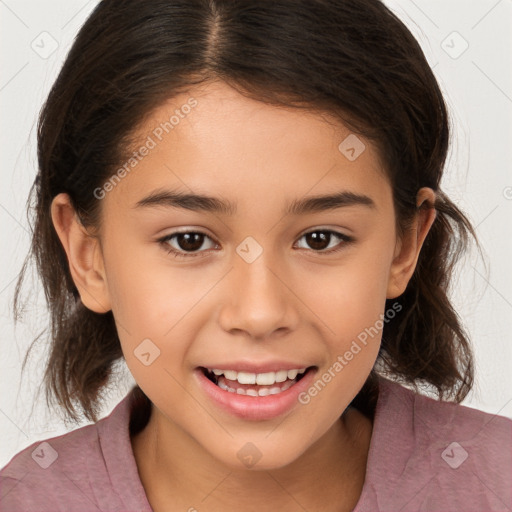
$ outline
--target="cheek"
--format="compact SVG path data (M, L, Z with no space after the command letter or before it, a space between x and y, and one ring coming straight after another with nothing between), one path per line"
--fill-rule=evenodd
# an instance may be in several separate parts
M155 246L150 248L141 244L128 247L123 257L116 257L116 239L114 238L106 251L106 269L113 313L117 320L125 326L128 331L139 336L162 338L182 318L187 316L208 289L208 283L200 269L194 270L180 269L176 264L172 264L172 256L167 256L164 250Z
M307 405L304 410L324 418L325 424L330 424L336 420L364 384L374 365L380 348L386 295L387 270L386 261L360 256L356 261L334 268L315 278L315 287L311 280L303 283L303 293L307 293L307 303L320 319L317 323L321 327L327 356L313 384L300 399ZM308 421L306 413L303 421Z
M358 254L339 265L325 268L307 274L303 281L301 294L305 301L318 316L330 334L340 341L346 342L347 337L352 338L366 328L371 326L378 320L385 302L387 286L387 278L389 269L386 261L372 257L366 258L362 255Z
M174 389L176 382L172 379L171 375L180 381L184 379L183 361L187 360L190 343L197 335L197 330L205 320L205 297L222 275L213 275L198 267L179 268L175 263L169 261L170 257L163 249L160 253L142 246L138 247L134 246L126 250L126 255L120 258L114 258L116 237L113 237L105 251L106 269L113 313L126 362L133 376L143 389L165 389L169 391L172 387L176 393L172 396L179 396L179 386Z
M182 398L182 388L180 384L184 381L182 362L187 358L188 338L184 330L192 308L192 304L197 301L199 291L187 286L183 281L185 273L171 272L162 272L162 266L142 264L134 250L128 257L123 258L108 270L109 288L112 298L112 309L126 364L136 382L153 401L162 402L168 409L179 409Z

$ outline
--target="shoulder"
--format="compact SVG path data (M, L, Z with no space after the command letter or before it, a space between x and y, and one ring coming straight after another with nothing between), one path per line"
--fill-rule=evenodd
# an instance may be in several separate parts
M122 509L126 501L118 495L125 493L131 499L136 492L141 493L140 480L137 479L137 471L130 444L128 429L131 404L129 394L114 409L110 415L96 423L76 429L63 435L36 442L16 454L0 472L0 511L46 511L52 510L81 511ZM118 475L124 470L123 477Z
M36 467L43 469L47 469L59 460L60 467L67 464L72 460L76 461L78 466L83 467L80 463L86 453L98 447L98 429L96 424L85 426L74 430L60 436L44 439L33 443L16 454L10 461L0 472L1 478L7 478L20 479L25 475L31 472Z
M496 444L497 439L507 439L511 432L512 420L506 417L488 413L457 403L437 400L418 393L399 384L382 378L380 382L382 391L382 407L390 405L395 411L402 413L402 418L416 434L425 435L431 435L434 431L436 436L452 435L458 438L468 440L477 437L486 444L486 449L491 447L486 441Z
M485 510L500 510L512 507L512 420L502 416L491 414L456 403L441 401L422 395L386 379L380 379L378 399L374 422L374 430L370 449L368 475L371 488L380 495L379 503L390 507L405 506L407 502L412 510L460 509Z
M100 453L97 425L88 425L63 435L36 442L24 449L13 457L9 463L0 471L0 488L1 510L31 510L51 504L53 506L57 505L58 497L69 496L70 489L75 482L87 482L88 466L91 460L98 460ZM86 495L91 490L83 489Z

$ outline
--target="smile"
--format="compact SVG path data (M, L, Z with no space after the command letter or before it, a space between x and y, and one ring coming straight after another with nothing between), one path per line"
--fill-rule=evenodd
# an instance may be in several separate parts
M285 391L302 379L305 373L308 368L304 368L262 373L254 373L232 370L225 370L204 368L203 371L206 377L220 388L227 392L256 397L261 396L275 395Z

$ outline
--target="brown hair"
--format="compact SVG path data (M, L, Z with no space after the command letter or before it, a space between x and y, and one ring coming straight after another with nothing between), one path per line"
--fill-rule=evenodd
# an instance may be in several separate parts
M99 315L84 307L70 275L67 259L50 218L50 205L57 193L66 192L85 227L99 223L100 202L93 193L125 159L135 129L162 102L201 83L220 79L250 97L269 104L326 112L337 117L354 132L370 139L379 148L393 191L398 232L403 233L416 212L416 192L425 185L437 192L436 204L437 217L425 241L415 272L404 294L386 305L386 311L398 301L403 310L384 326L378 362L391 375L413 385L433 385L439 397L462 401L473 385L473 360L468 338L447 295L454 266L467 247L469 235L477 238L467 218L439 188L449 143L448 113L440 89L419 45L403 23L379 0L152 0L101 0L80 30L42 110L38 126L38 175L31 191L35 212L31 252L19 276L14 303L16 320L20 312L20 293L27 265L34 257L51 314L50 350L45 373L47 400L55 399L71 419L79 419L79 408L88 419L97 419L102 393L122 352L111 312ZM354 402L364 410L374 388L376 368Z

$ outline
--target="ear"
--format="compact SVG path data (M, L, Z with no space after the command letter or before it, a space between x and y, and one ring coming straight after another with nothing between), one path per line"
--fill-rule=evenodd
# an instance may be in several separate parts
M436 217L436 211L434 207L435 201L435 194L432 189L425 187L419 190L416 203L418 209L411 226L405 233L404 231L402 238L398 241L390 271L388 283L387 298L390 299L400 296L405 290L409 281L413 274L415 269L422 245Z
M87 231L78 217L72 205L68 194L61 193L54 198L51 205L51 215L55 229L66 253L72 278L79 292L83 304L89 309L98 313L108 312L111 308L104 268L102 251L98 238Z

